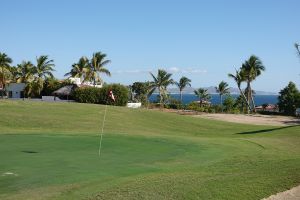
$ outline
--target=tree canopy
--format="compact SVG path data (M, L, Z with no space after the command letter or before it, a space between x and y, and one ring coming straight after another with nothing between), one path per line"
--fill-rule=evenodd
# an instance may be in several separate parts
M280 94L278 98L279 102L278 101L279 110L284 113L290 115L294 115L295 113L296 108L300 107L300 95L299 91L296 86L293 82L289 82L288 86L287 86L280 91L279 94Z

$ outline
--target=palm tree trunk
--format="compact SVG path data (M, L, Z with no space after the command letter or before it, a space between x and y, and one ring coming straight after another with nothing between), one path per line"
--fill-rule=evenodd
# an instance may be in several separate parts
M163 108L162 101L163 100L162 97L162 93L161 88L159 88L159 92L160 100L160 108L162 109Z
M244 93L241 89L242 88L238 87L239 90L241 95L242 96L244 101L246 104L248 112L249 112L250 108L251 109L246 97Z
M300 57L300 52L299 45L295 44L297 45L296 48L298 54Z
M253 108L253 112L255 113L256 111L255 104L252 91L251 86L250 87L250 92L252 104Z
M180 90L180 100L182 104L182 90Z
M222 99L222 95L220 93L220 100L221 110L223 114L223 106Z
M249 114L251 110L250 100L251 98L251 90L250 81L247 81L247 102L249 106L248 113Z
M146 104L146 108L149 109L149 104L150 104L148 99L148 95L146 95L146 101L145 99Z
M2 69L2 76L1 87L2 85L1 97L3 100L3 87L4 89L3 84L3 67L1 67Z

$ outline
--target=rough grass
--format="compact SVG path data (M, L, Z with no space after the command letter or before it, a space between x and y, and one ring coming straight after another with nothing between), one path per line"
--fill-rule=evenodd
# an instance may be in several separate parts
M135 110L118 107L108 107L108 112L101 159L98 155L99 133L105 106L99 105L68 103L56 103L21 101L0 101L0 199L259 199L300 184L300 126L286 127L255 126L215 121L168 113L139 109ZM12 175L3 175L7 172L15 173Z

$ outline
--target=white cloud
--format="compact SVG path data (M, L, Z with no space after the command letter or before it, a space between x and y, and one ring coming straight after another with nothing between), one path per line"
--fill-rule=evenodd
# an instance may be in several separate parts
M165 70L168 71L170 73L177 73L181 71L179 68L175 67L172 67Z
M171 67L169 68L162 68L165 70L170 73L174 73L172 74L178 73L193 74L197 73L198 74L202 74L207 73L207 70L198 68L190 68L192 67L186 68ZM118 70L111 73L113 74L148 74L150 72L154 73L159 69L134 69L130 70Z
M194 68L186 68L188 69L184 69L183 68L182 73L207 73L207 70L200 69Z
M118 70L111 73L114 74L139 74L148 73L153 70L145 70L139 69L135 69L133 70Z

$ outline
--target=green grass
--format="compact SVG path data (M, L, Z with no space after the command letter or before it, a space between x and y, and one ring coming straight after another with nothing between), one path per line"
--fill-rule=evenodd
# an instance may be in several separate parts
M258 126L230 123L141 109L136 110L118 107L108 107L107 119L103 141L102 156L98 158L99 133L105 106L71 103L56 103L21 101L0 101L0 199L259 199L300 184L300 126L283 127ZM7 172L11 172L18 175L3 175Z

